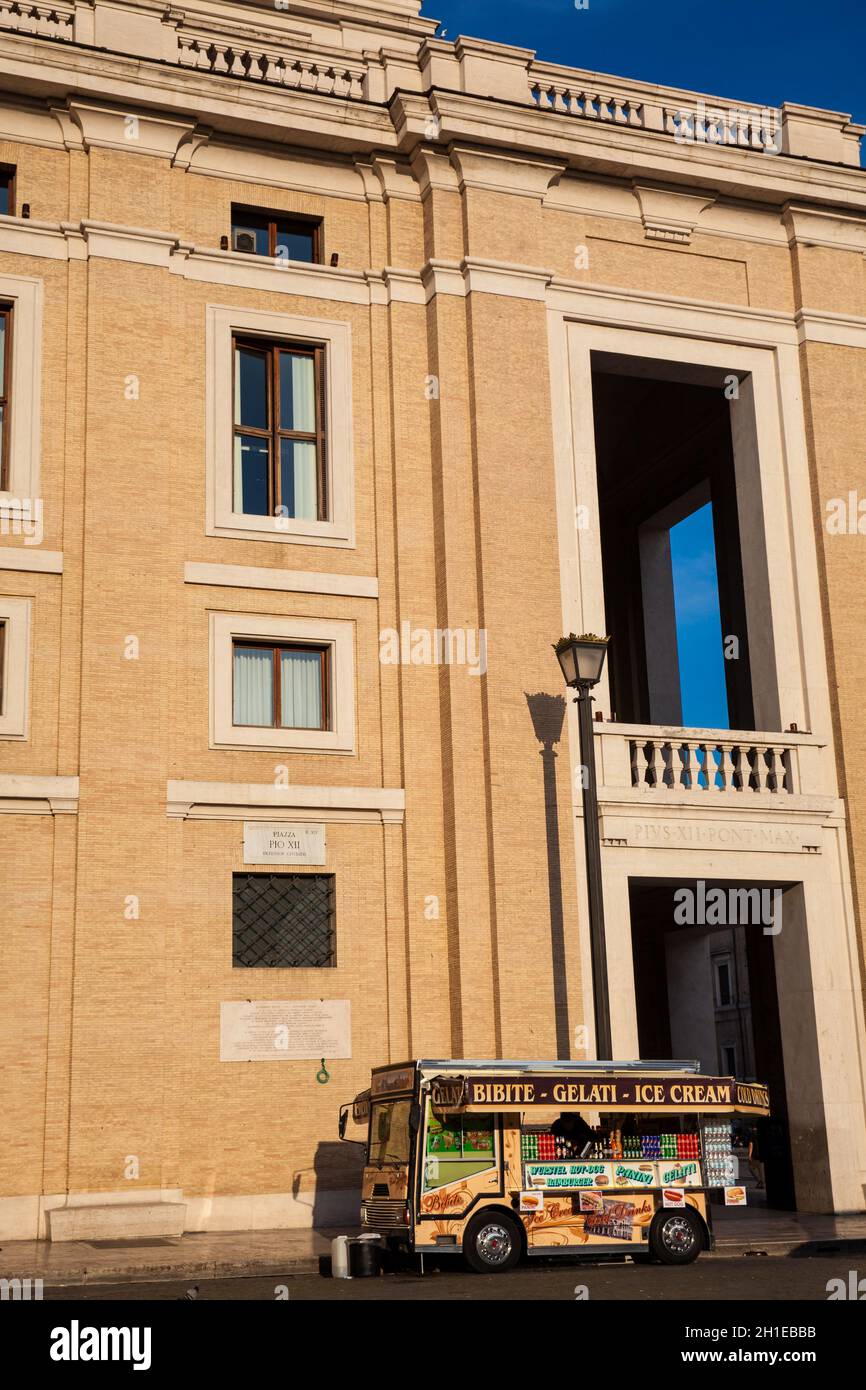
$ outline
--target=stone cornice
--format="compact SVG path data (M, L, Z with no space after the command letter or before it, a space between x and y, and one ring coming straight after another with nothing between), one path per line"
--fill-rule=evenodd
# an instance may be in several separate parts
M398 151L410 157L420 144L452 144L509 152L512 158L542 159L619 178L698 188L767 205L796 201L866 207L866 174L850 158L859 130L842 114L785 104L780 115L788 130L778 155L730 144L680 141L666 122L670 113L665 103L684 94L665 88L653 88L662 118L653 123L648 105L637 118L630 108L614 117L590 119L581 109L537 104L530 94L524 52L477 40L461 40L459 45L426 45L405 55L418 76L412 90L378 88L375 101L355 92L346 97L332 69L312 67L313 89L263 80L256 64L227 75L217 67L193 66L147 56L133 57L67 42L59 43L0 29L0 61L8 89L55 100L58 91L70 92L82 104L106 101L140 113L152 148L160 151L172 125L188 128L193 110L205 129L247 139L355 155ZM429 65L464 82L464 89L420 88L433 72ZM641 84L619 84L636 94ZM591 75L571 71L575 81ZM79 139L68 125L66 139Z
M54 776L0 775L0 814L77 814L79 797L79 778L72 776L60 777Z
M195 781L168 781L166 789L166 813L169 818L219 820L308 820L333 823L353 823L402 824L405 811L405 793L402 789L231 783Z

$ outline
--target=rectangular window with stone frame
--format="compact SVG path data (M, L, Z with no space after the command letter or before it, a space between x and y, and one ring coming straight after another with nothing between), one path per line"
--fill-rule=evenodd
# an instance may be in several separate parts
M336 966L335 879L334 874L310 874L239 872L233 874L233 968L329 968Z
M327 519L325 409L325 353L320 345L284 343L234 335L234 444L233 505L235 513L308 521Z

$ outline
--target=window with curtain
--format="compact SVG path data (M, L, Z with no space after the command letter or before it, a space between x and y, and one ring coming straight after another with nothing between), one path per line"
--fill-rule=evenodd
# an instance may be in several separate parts
M233 723L237 726L295 729L328 730L330 726L330 648L304 645L245 642L237 639L233 644Z
M326 520L324 401L324 348L289 344L275 344L234 338L234 455L233 508L236 513L316 520Z
M10 402L12 306L0 304L0 490L8 489L9 463L9 412Z

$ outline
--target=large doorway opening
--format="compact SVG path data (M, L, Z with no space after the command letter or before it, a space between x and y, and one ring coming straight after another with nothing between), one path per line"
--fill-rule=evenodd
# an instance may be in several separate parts
M760 1165L753 1170L741 1163L741 1178L749 1190L749 1204L781 1209L827 1210L830 1199L825 1131L814 1120L814 1105L790 1115L786 1082L786 1048L804 1096L821 1097L816 1030L800 885L736 881L632 879L629 888L638 1033L641 1058L697 1060L705 1073L761 1080L769 1086L772 1114L751 1136ZM809 1113L809 1135L803 1133L803 1117Z
M751 378L706 367L594 352L592 356L593 410L606 621L611 638L609 662L612 713L621 722L680 727L750 730L780 727L768 610L768 584Z

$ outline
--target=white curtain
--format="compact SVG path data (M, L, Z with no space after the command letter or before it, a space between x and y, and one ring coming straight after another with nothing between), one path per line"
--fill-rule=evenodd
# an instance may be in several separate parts
M282 442L282 498L292 517L315 520L318 514L317 489L316 447L311 442L284 440Z
M234 710L233 721L235 725L272 727L273 723L273 657L270 651L234 646Z
M281 723L284 728L322 728L321 681L323 659L318 653L299 651L282 651L281 656Z
M281 358L282 396L282 427L306 433L314 433L316 428L315 411L315 382L314 361L313 357L282 353ZM286 372L286 366L290 366L290 373Z

